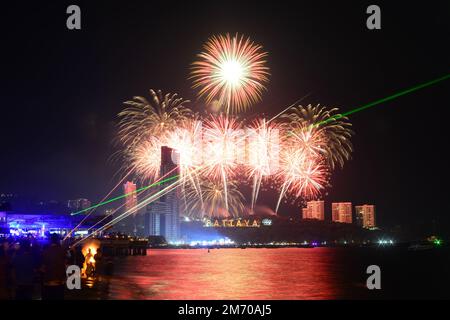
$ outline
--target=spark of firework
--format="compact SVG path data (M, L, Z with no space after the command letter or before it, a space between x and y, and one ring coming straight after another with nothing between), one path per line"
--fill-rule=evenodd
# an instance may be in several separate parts
M334 122L326 121L333 117L337 109L328 110L320 105L314 106L309 105L305 107L294 107L292 113L280 116L288 121L284 125L285 131L280 171L277 175L277 179L282 182L280 196L276 207L277 211L281 200L286 194L297 198L301 197L306 199L317 197L327 183L330 171L338 165L342 167L345 160L349 159L352 149L350 139L353 133L350 128L351 124L343 116Z
M186 190L183 196L185 197L186 209L190 217L203 219L205 216L210 217L227 217L231 216L236 217L242 213L244 209L243 200L244 198L234 181L228 181L227 189L226 193L224 187L221 181L215 181L203 180L201 185L202 201L198 196L197 191L190 186Z
M147 141L143 141L139 144L135 145L133 149L128 149L129 153L128 156L130 161L127 161L136 174L140 179L145 181L152 179L157 179L159 176L161 164L161 148L165 143L156 137L150 137Z
M178 127L167 135L166 145L174 149L179 153L180 157L179 161L180 175L187 179L182 179L182 183L180 189L183 194L185 191L186 183L191 184L200 198L202 197L198 169L202 164L202 122L197 117L194 119L187 120L181 123L179 127Z
M198 167L202 162L201 153L202 155L202 122L197 117L194 119L189 119L182 122L174 129L167 134L165 141L166 145L178 151L180 155L180 167L183 172L191 168Z
M325 186L327 182L328 176L327 168L322 162L320 157L309 152L305 149L295 146L291 146L284 149L280 158L280 170L277 174L277 178L281 183L281 188L280 195L275 210L277 213L282 198L288 193L296 198L302 197L307 199L316 197Z
M353 134L351 127L347 117L335 113L339 110L335 108L329 110L325 107L308 105L307 107L300 106L292 108L293 112L280 116L288 120L287 129L292 137L301 148L306 149L310 152L322 155L332 170L338 165L342 168L346 160L350 159L352 150L352 145L350 139ZM336 120L328 121L332 118L336 118Z
M244 151L239 146L239 141L244 142L240 139L243 134L239 128L239 124L235 118L221 115L217 116L210 115L203 123L204 128L203 135L203 161L205 168L202 174L212 180L222 180L222 184L224 189L225 208L228 210L228 182L229 178L237 174L237 166L239 162L240 155Z
M132 100L124 102L126 108L117 115L121 118L119 122L119 140L123 145L132 149L143 141L147 141L150 137L156 137L160 138L165 135L168 131L173 130L181 122L192 117L192 111L184 105L190 102L179 97L175 94L168 93L164 95L160 90L156 91L149 89L151 99L149 102L145 97L135 96Z
M265 84L268 80L268 69L265 59L267 53L262 51L262 47L253 43L249 38L245 39L237 34L232 37L228 34L225 35L213 36L208 40L204 46L204 51L198 55L199 60L192 64L191 76L194 88L200 88L198 93L199 97L205 96L208 103L215 99L220 102L222 106L226 105L226 114L233 112L237 112L244 110L252 104L260 100L262 93L265 89Z
M253 180L252 193L251 208L253 209L257 199L263 178L268 178L273 174L278 171L280 147L280 141L279 136L280 130L279 125L274 122L270 123L265 119L257 119L252 124L246 133L247 143L247 151L248 159L246 169L246 175Z
M151 100L149 101L144 97L136 96L132 100L124 102L126 108L118 114L120 119L119 123L118 142L124 147L122 153L125 159L125 163L131 167L143 180L156 178L159 172L160 164L160 147L166 143L168 133L173 131L179 125L192 118L193 114L191 110L185 106L189 101L170 93L164 95L161 90L155 91L151 89L150 91Z

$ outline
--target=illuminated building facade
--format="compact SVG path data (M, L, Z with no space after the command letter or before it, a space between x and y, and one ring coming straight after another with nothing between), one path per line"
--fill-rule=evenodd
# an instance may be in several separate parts
M171 189L171 185L177 182L177 178L163 183L159 186L160 190L168 189L160 198L147 206L147 211L145 220L146 232L149 235L156 236L160 235L164 236L167 242L176 242L180 240L180 223L179 200L179 193L178 188ZM164 146L161 149L161 160L160 177L164 179L179 175L179 168L177 164L179 163L179 154L174 149Z
M356 218L356 224L364 228L375 228L376 226L375 211L375 205L370 205L364 204L366 205L355 206Z
M311 201L307 202L307 207L303 209L302 213L303 217L303 219L309 219L324 220L324 201L319 200L321 201Z
M306 207L304 208L302 208L302 218L305 219L311 219L310 214L310 212L308 208Z
M127 211L132 210L132 212L136 212L133 210L137 205L137 203L136 184L132 182L128 181L123 185L124 193L125 195L129 194L125 198L125 210Z
M340 202L336 203L332 203L332 221L334 222L347 223L352 223L352 203L350 202Z
M0 235L6 236L13 235L31 235L40 237L44 237L49 233L66 234L83 221L82 225L74 233L74 235L83 234L87 234L87 230L92 228L96 229L94 226L98 227L99 221L103 221L103 217L91 217L87 218L82 215L78 215L72 216L67 214L35 213L9 211L7 212L0 212ZM106 220L108 223L110 220Z
M137 214L138 213L136 207L138 203L137 198L136 187L135 183L131 181L127 181L123 186L123 191L124 195L128 195L124 199L125 203L124 204L123 212L117 212L118 215L122 214L127 213L127 217L119 221L114 227L115 231L123 232L123 233L136 236L140 234L139 233Z
M145 217L145 234L153 236L162 236L162 229L164 229L164 216L167 208L166 204L158 200L156 200L147 206L147 211Z

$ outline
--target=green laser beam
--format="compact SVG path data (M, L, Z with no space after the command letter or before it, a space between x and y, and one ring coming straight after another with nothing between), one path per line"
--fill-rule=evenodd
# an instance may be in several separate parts
M175 179L179 177L179 175L175 175L175 176L170 177L160 181L144 187L138 189L134 191L127 194L122 195L105 201L79 211L70 214L73 216L85 212L89 210L94 209L101 206L126 197L139 192L144 191L150 188L161 184Z
M450 74L441 77L421 84L415 86L386 97L356 108L341 114L338 114L325 120L315 124L317 126L328 123L358 112L369 108L382 103L395 99L399 97L432 85L450 78Z

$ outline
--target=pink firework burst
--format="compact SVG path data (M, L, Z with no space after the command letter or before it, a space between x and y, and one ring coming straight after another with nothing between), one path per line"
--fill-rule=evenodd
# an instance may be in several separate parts
M194 88L200 88L198 94L200 97L205 96L207 101L218 100L222 106L225 106L227 114L244 110L257 101L261 100L261 95L265 87L269 74L265 59L267 53L262 51L262 47L253 43L249 38L244 39L244 36L236 35L232 37L227 33L225 36L221 35L211 37L204 46L204 51L198 55L199 60L193 63L191 73Z

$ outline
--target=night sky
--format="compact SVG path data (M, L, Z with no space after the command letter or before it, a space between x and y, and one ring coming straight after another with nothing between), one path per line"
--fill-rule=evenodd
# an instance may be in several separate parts
M270 81L261 103L254 105L247 114L262 113L271 116L306 94L311 94L304 102L336 107L346 111L416 85L450 73L449 27L450 1L428 1L425 6L409 1L397 1L393 4L379 2L382 14L382 30L369 31L366 27L366 8L373 2L361 1L330 2L320 1L271 2L195 1L174 2L128 1L35 1L28 3L2 5L2 65L0 191L16 193L24 198L64 200L81 197L99 201L119 179L116 173L122 163L110 159L117 149L113 144L117 114L122 108L122 102L136 95L147 95L150 88L173 92L193 101L192 107L198 110L202 105L187 79L190 65L210 35L238 32L249 36L269 53ZM372 203L377 206L378 220L384 226L419 224L427 226L433 221L442 227L449 224L450 203L448 199L448 117L450 80L350 116L355 134L353 159L333 174L331 182L333 186L324 197L329 212L331 201L351 201L355 204ZM77 3L82 9L82 31L69 31L66 27L66 7ZM263 192L259 203L274 207L276 197ZM298 213L300 208L283 206L282 213Z

